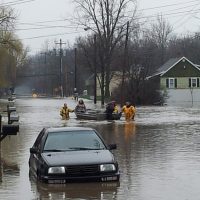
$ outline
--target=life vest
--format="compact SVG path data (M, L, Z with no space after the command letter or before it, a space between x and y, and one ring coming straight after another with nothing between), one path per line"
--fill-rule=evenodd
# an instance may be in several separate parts
M123 106L122 111L123 113L124 111L125 117L128 121L129 120L134 118L136 110L134 106L126 107L128 106Z
M73 110L72 110L67 107L62 107L61 111L60 109L60 114L62 117L62 119L69 119L69 112L73 112Z

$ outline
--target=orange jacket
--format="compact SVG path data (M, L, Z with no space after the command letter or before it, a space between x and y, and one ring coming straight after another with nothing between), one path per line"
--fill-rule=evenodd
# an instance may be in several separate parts
M126 105L122 107L122 112L124 113L126 120L134 119L135 114L136 112L136 108L133 106L127 107Z

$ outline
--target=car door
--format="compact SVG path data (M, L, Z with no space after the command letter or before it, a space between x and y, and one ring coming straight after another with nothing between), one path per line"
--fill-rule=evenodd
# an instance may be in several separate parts
M29 162L30 166L35 173L37 173L37 169L38 171L41 155L41 147L45 131L45 129L43 129L39 134L32 148L33 148L38 152L36 153L31 153L30 157L30 161Z

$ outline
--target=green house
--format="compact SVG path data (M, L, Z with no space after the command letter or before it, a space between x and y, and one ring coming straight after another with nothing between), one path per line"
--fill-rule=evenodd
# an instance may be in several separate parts
M191 62L190 60L185 57L180 57L182 58L173 58L169 60L156 70L157 71L146 79L151 79L158 82L160 85L160 92L162 92L165 96L165 103L169 104L170 105L182 105L188 104L193 105L194 103L196 104L200 104L200 82L199 84L200 76L200 66Z

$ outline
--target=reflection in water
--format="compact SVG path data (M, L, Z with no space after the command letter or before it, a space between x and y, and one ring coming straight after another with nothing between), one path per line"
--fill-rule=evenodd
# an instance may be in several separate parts
M116 199L117 194L117 190L119 186L119 182L101 183L80 183L60 184L49 184L38 182L32 177L30 177L31 185L33 191L35 191L35 189L38 196L37 199L49 200L60 199L58 200L75 199L94 199L103 200L112 199Z
M102 121L85 121L76 120L74 112L68 121L61 120L59 114L59 110L65 101L72 108L76 106L76 102L70 99L20 99L16 101L17 110L20 116L20 133L16 136L6 138L1 145L1 171L2 182L0 182L0 199L8 200L19 199L33 200L38 199L77 199L86 200L90 199L137 200L167 200L171 199L176 200L196 200L200 195L199 185L200 179L200 108L158 107L138 107L135 121L127 122L123 119L114 122ZM108 144L117 143L117 149L113 152L118 160L121 175L120 180L120 186L113 183L104 184L98 183L67 184L65 185L50 185L41 183L34 180L29 180L29 169L28 165L29 149L32 145L41 129L50 126L87 126L97 129ZM87 107L92 108L89 102L85 101Z
M13 163L9 163L8 161L1 159L1 164L0 162L1 168L2 170L4 175L7 174L15 176L13 175L19 175L19 167L18 165Z
M125 140L129 140L131 136L133 136L136 132L136 127L135 122L131 121L127 121L126 123L125 121L124 127L125 131L124 129L125 135Z

